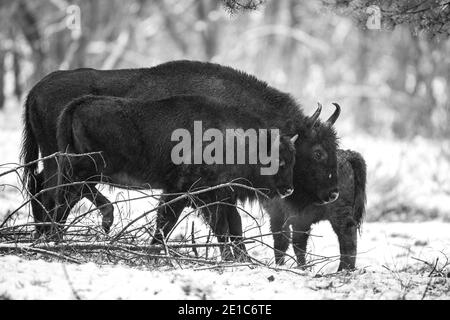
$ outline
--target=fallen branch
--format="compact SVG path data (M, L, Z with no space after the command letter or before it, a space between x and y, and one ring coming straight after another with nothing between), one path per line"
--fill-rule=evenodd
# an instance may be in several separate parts
M226 243L208 243L200 244L202 243L192 244L187 243L185 244L167 244L166 247L163 245L148 245L146 246L142 245L120 244L119 243L111 244L108 242L83 243L75 242L73 243L37 243L39 244L32 243L26 244L22 243L6 244L0 244L0 252L19 249L24 250L32 248L34 249L57 250L110 250L112 251L117 250L142 251L147 252L168 249L166 250L182 249L203 248L220 247L228 244ZM243 244L253 243L253 241L247 241Z
M64 260L78 264L79 264L82 262L77 259L51 251L46 250L38 248L28 247L18 247L16 248L25 251L29 251L46 255L58 258Z

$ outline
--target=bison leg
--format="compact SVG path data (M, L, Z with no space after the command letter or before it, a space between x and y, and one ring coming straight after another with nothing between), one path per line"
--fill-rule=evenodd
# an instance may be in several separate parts
M230 236L230 240L233 245L233 249L235 257L238 261L245 262L252 262L249 256L244 243L243 242L243 235L242 222L241 217L235 205L231 205L226 208L226 212L225 212L228 223Z
M55 209L56 213L54 217L54 221L55 223L52 229L52 237L56 240L62 240L63 234L63 226L66 222L68 216L71 210L82 197L80 188L72 188L62 188L59 190L60 194L57 198Z
M46 237L55 240L58 229L55 223L59 223L58 218L56 215L56 202L58 179L58 168L57 163L53 158L44 162L43 170L36 178L36 183L32 192L35 198L32 202L32 207L34 218L36 223L41 224L36 226L36 238L42 235ZM42 192L40 195L36 196L38 192Z
M224 261L234 261L234 256L230 246L227 243L229 239L229 230L228 219L226 215L226 205L212 205L201 210L204 217L207 222L210 226L219 243L224 244L221 248L220 246L221 256Z
M102 215L102 226L105 232L108 233L114 221L114 207L112 204L96 187L92 186L92 187L81 195L86 198L94 204L100 211Z
M95 191L95 185L99 182L94 180L98 173L98 166L96 165L100 160L93 157L83 157L69 158L63 155L58 157L59 162L58 179L57 183L58 187L55 192L55 197L56 201L55 206L55 213L54 218L56 235L60 238L62 237L62 226L66 221L69 214L74 205L86 195ZM81 185L76 182L90 180L90 182Z
M43 189L45 180L44 176L44 172L41 172L35 176L33 181L28 181L28 189L30 193L30 200L31 206L34 222L38 224L47 222L47 213L49 210L44 206L45 200L44 202L45 195L39 194ZM35 237L38 237L49 232L49 227L42 225L36 225L36 232Z
M270 220L271 230L273 234L274 244L274 253L276 265L277 264L281 265L285 263L285 254L288 248L290 240L290 232L288 223L286 223L285 217L283 213L275 214L270 213Z
M32 199L31 200L32 211L35 223L44 223L53 221L57 223L62 222L57 219L64 217L64 215L56 216L53 215L49 212L54 209L55 203L52 189L36 196L36 194L45 188L51 188L55 187L48 183L44 184L44 175L43 172L36 176L35 189L30 189ZM65 204L69 212L82 197L86 197L90 201L98 208L102 214L102 226L106 233L108 233L114 221L114 208L110 201L95 188L95 186L91 186L90 188L83 188L82 193L70 201L65 201ZM45 234L49 235L51 226L37 225L36 227L37 237Z
M349 269L350 270L355 269L357 249L357 227L355 222L352 217L346 214L344 217L335 218L330 221L334 231L337 235L339 243L340 251L340 262L339 266L338 271L345 269Z
M159 207L157 212L156 223L156 230L153 238L150 244L159 244L163 243L163 239L167 236L174 227L177 221L183 210L186 206L186 200L181 200L168 204L167 203L175 199L178 196L168 196L162 196L158 205Z
M306 255L307 244L310 233L311 225L310 221L306 221L301 217L297 217L297 218L293 225L293 235L292 239L294 252L297 258L297 262L299 267L304 267L306 264L306 259L305 255Z

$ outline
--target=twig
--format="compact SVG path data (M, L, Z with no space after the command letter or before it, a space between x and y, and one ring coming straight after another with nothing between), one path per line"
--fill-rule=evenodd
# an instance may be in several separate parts
M35 248L30 247L26 248L17 247L17 249L28 251L30 251L43 254L59 258L60 259L69 261L77 264L82 264L80 263L82 262L77 259L63 255L59 254L55 252L49 251L43 249Z
M236 263L232 263L230 264L220 264L207 267L196 268L193 270L197 271L214 269L221 268L240 267L252 267L255 265L251 263L242 263L234 264Z
M30 166L31 165L47 160L63 155L71 157L75 157L90 156L96 154L101 154L101 152L93 152L89 153L77 154L58 152L56 152L48 156L40 158L36 160L20 165L21 164L12 163L10 164L16 165L16 167L7 171L0 173L0 177L11 173L17 172L18 169Z
M192 221L191 232L191 238L192 244L195 244L195 240L194 225L194 221ZM192 249L196 258L200 257L199 256L198 252L196 247L192 247Z
M76 300L81 300L81 298L75 289L67 271L66 265L62 264L62 269L63 267L64 274L66 278L70 288Z
M200 263L207 264L217 264L217 262L215 261L203 259L199 259L186 257L180 257L170 256L155 254L149 254L137 252L130 251L125 249L122 249L122 250L131 254L132 254L147 258L163 259L167 259L177 261L183 261Z
M211 230L209 230L208 233L206 241L207 244L209 244L211 235ZM206 254L205 252L206 259L208 258L209 248L209 246L207 246L206 249Z
M76 243L61 243L55 244L45 243L33 244L35 243L25 244L0 244L0 252L17 249L28 249L30 248L52 250L101 250L122 250L124 249L132 251L141 251L148 252L150 251L180 249L186 248L186 249L206 247L220 247L226 245L223 243L216 243L176 244L156 245L150 245L146 246L140 245L123 244L117 243L113 245L108 242L92 243L74 242ZM253 242L243 242L246 243L254 243Z

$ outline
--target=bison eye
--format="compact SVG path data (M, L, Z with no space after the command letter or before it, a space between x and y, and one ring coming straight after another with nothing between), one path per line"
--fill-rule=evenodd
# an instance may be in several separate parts
M315 151L314 154L314 158L317 160L321 160L322 158L322 153L319 151Z

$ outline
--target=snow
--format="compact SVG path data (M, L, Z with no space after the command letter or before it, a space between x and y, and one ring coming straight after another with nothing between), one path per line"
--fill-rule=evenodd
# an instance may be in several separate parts
M421 223L366 223L360 242L356 271L334 273L338 264L330 265L328 271L304 271L292 268L295 273L284 270L275 270L270 267L230 267L215 269L194 265L183 265L183 269L179 267L160 267L150 264L142 268L134 268L123 265L105 265L101 266L91 263L78 265L69 263L50 262L39 259L33 260L11 255L0 256L0 297L12 299L134 299L421 299L426 290L425 299L450 299L450 279L445 277L427 277L432 268L415 258L433 263L434 259L439 258L437 271L450 253L450 224L435 222ZM338 251L335 237L325 222L314 227L314 234L322 236L314 240L313 252L323 254L336 254ZM270 249L261 246L258 250L271 254ZM447 266L446 272L450 272Z

